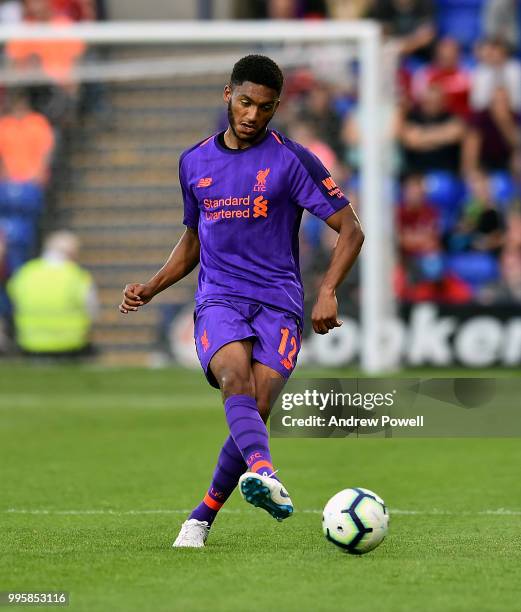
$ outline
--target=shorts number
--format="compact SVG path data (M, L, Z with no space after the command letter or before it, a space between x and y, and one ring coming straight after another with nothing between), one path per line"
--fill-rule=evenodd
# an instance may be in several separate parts
M281 339L278 350L279 354L284 355L286 349L288 337L289 335L289 329L287 328L281 328L280 333L281 331Z
M293 368L293 362L295 355L297 351L297 342L295 336L291 336L290 343L291 348L286 358L281 359L281 363L289 370ZM283 356L286 351L289 335L289 328L281 328L281 339L278 350L279 354Z

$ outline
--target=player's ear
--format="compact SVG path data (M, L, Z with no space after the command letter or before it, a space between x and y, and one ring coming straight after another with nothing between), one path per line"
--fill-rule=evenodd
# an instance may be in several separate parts
M224 86L223 97L224 101L228 104L231 98L232 94L232 89L230 84L228 84Z

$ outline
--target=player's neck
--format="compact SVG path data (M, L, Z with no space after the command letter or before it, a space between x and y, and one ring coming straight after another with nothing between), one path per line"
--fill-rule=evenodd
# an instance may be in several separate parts
M253 141L245 141L238 138L237 137L231 127L232 126L228 126L227 130L225 131L223 136L224 140L224 144L230 149L240 150L249 148L254 145L265 137L267 131L266 127Z

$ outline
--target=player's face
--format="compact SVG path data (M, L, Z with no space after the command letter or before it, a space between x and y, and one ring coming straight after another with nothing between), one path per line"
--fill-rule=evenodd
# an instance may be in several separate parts
M247 81L242 84L231 87L227 85L224 91L224 99L228 106L228 117L231 129L238 140L249 142L253 142L263 134L269 122L275 113L279 104L279 97L276 91L266 86Z

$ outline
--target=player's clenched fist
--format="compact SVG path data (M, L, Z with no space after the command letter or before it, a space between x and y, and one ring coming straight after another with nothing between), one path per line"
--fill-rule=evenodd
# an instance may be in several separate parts
M319 334L327 334L331 329L342 326L342 321L339 321L337 312L338 306L336 297L334 293L330 294L321 292L318 297L313 309L311 317L314 331Z
M124 314L133 311L137 311L139 307L149 302L153 296L150 292L146 284L134 283L126 284L123 294L123 299L119 307L119 311Z

